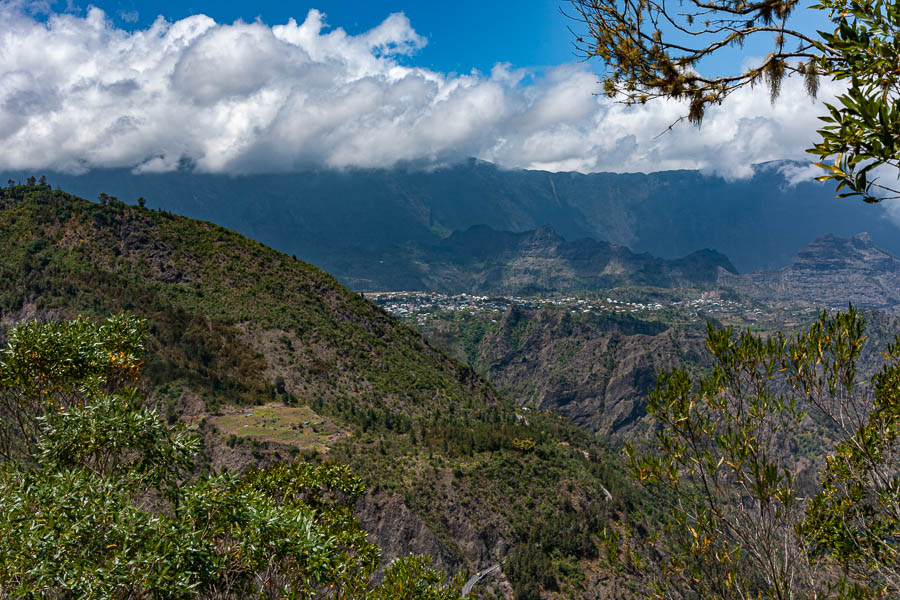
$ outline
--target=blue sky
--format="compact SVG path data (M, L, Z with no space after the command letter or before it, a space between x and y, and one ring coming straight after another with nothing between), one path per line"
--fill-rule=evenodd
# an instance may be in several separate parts
M118 25L128 29L148 27L159 14L173 21L201 12L224 24L240 19L251 22L258 18L268 25L282 24L292 17L302 22L310 8L325 12L329 26L342 28L351 34L358 34L378 25L391 13L404 12L417 32L428 39L428 44L410 60L415 64L439 71L469 73L473 68L488 73L495 63L509 62L518 67L546 67L576 60L568 27L574 24L560 13L561 3L557 0L529 0L513 3L490 0L456 0L448 1L420 0L403 2L379 0L361 1L323 0L311 3L303 2L213 0L159 1L133 0L97 0L90 2L70 0L69 5L84 8L91 4L103 9ZM57 10L63 9L67 2L55 2Z
M96 0L92 2L77 0L53 0L55 10L84 11L90 4L102 8L113 22L125 29L147 28L160 15L171 21L197 14L206 14L221 24L228 24L240 19L250 22L259 19L269 25L283 24L290 18L302 21L310 9L317 9L326 14L328 26L342 28L351 34L358 34L376 26L392 13L403 12L417 32L428 40L427 45L412 57L406 59L409 63L443 72L467 73L474 69L488 73L495 63L509 62L514 66L541 71L547 67L580 60L576 55L569 28L578 29L577 23L563 15L561 11L572 12L568 2L557 0L528 0L516 3L499 2L494 0L456 0L448 2L428 0L400 1L371 0L366 2L339 0L322 0L314 3L265 0L189 0L185 2L137 0ZM704 63L709 69L724 70L744 56L760 55L768 51L762 38L743 47L719 54ZM823 12L807 10L802 5L794 12L795 26L808 32L827 27L827 20ZM602 71L602 65L595 62L589 63L593 71Z

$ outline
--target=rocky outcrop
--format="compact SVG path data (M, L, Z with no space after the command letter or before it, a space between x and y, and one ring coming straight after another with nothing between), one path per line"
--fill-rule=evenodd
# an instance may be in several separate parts
M472 364L494 384L519 404L554 411L585 427L614 436L626 435L644 422L646 396L655 384L657 372L683 364L702 366L710 362L703 344L705 337L701 330L675 330L660 324L627 317L595 315L574 315L565 310L549 308L530 310L513 305L480 340ZM453 335L438 335L431 336L436 340L453 340Z
M448 522L456 550L465 556L459 557L448 551L423 520L406 506L401 496L376 489L370 491L356 503L354 514L368 535L370 540L381 548L381 565L375 575L376 580L383 577L384 570L394 559L413 554L429 556L431 566L444 572L448 578L456 575L466 564L473 565L474 572L495 562L494 556L507 554L509 547L496 530L490 527L486 528L472 522L473 515L458 514L448 515ZM489 588L506 598L512 598L513 589L501 568L479 584L485 588Z
M357 502L354 513L369 536L370 540L378 545L382 550L382 568L390 564L394 559L413 554L428 555L432 565L450 575L454 575L463 565L462 561L445 550L437 538L422 520L407 507L399 495L389 495L379 490L372 490ZM384 570L380 568L378 577Z
M780 270L739 275L725 272L720 274L719 283L732 288L745 295L771 301L801 301L844 310L850 302L859 307L896 311L900 305L900 259L874 245L871 237L866 232L848 239L828 235L816 240L800 252L792 264Z

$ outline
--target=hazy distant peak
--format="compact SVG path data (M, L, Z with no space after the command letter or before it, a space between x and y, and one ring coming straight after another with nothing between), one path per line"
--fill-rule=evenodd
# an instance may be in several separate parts
M859 307L897 310L900 306L900 259L875 245L870 235L865 232L847 238L829 234L819 237L800 251L791 265L776 271L761 272L737 277L722 277L719 282L750 296L779 301L803 301L835 308L845 308L849 302Z
M738 274L739 272L726 255L714 249L708 248L704 248L691 253L679 260L700 265L705 265L711 268L717 267L732 274Z
M872 238L868 232L862 232L852 237L850 240L853 245L858 248L866 248L874 246L874 242Z
M845 238L832 234L827 234L815 240L798 253L794 264L812 261L833 261L844 262L858 260L870 260L879 256L894 257L888 252L875 246L874 240L867 232L863 232L849 238Z

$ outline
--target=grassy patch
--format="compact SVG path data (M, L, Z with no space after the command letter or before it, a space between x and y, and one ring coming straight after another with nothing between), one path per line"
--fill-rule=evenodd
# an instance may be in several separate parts
M292 407L271 403L265 405L249 408L236 409L218 416L209 417L210 422L216 426L221 434L228 436L233 435L264 441L271 441L295 445L302 450L314 449L322 452L340 439L345 437L349 434L330 420L322 417L306 406Z

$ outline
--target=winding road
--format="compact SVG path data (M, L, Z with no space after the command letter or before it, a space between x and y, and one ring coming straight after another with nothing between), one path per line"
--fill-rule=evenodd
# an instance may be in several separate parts
M473 575L464 585L461 593L462 597L467 597L477 583L486 576L493 571L500 568L502 564L496 564Z

